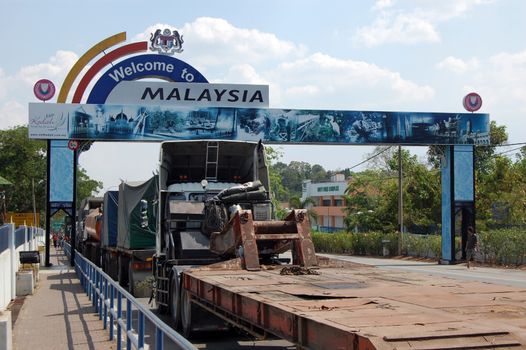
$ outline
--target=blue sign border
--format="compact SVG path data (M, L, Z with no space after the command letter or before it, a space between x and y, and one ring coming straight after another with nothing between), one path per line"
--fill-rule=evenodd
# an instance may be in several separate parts
M98 104L30 104L30 136L36 138L44 138L50 133L56 131L55 138L98 140L111 141L148 141L159 142L163 140L218 139L252 141L262 141L267 143L356 144L354 145L387 144L425 145L432 144L465 144L488 145L490 140L489 114L457 113L436 113L369 111L271 109L260 108L256 109L238 108L164 106L150 105ZM62 127L59 131L55 124ZM54 124L53 116L58 120Z
M150 54L145 54L131 57L113 66L109 69L100 77L88 96L87 103L105 103L107 98L113 89L121 82L126 80L130 81L154 77L164 79L172 82L195 83L208 83L208 80L196 69L187 63L174 57L164 55ZM169 64L171 69L166 69Z

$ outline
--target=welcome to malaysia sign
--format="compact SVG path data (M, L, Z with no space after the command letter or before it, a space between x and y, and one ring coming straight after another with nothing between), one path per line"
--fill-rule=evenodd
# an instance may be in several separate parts
M480 145L489 144L489 115L468 113L424 113L369 111L317 110L210 107L137 104L133 105L117 104L52 104L30 103L29 108L29 137L37 139L71 139L145 141L204 139L259 140L269 143L322 143L345 144L475 144Z
M133 104L137 103L159 105L181 105L225 107L234 107L249 108L268 107L269 103L269 89L268 85L223 84L181 83L151 82L137 81L123 81L113 89L106 99L105 104Z

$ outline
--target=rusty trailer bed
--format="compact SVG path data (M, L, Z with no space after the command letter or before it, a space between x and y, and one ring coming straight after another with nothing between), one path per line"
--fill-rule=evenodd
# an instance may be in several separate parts
M250 332L263 335L269 333L292 342L302 349L443 349L526 348L526 289L475 282L466 282L440 277L404 272L388 271L373 267L331 260L322 260L317 275L280 275L282 266L266 266L263 270L251 272L241 269L238 259L223 263L186 270L183 275L183 287L191 293L193 301Z

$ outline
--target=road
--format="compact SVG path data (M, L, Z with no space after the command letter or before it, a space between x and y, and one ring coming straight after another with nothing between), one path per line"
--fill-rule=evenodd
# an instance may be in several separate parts
M486 267L478 266L473 269L467 269L465 264L449 265L440 265L435 263L397 259L363 257L325 254L318 254L330 258L353 262L376 267L383 269L401 270L402 271L447 277L467 281L476 281L488 283L526 288L526 270L513 269L509 268Z

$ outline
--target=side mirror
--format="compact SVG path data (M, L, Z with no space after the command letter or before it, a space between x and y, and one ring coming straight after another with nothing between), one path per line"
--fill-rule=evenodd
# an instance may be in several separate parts
M141 228L147 228L148 226L148 202L144 199L140 201L140 211L141 225L140 223Z

